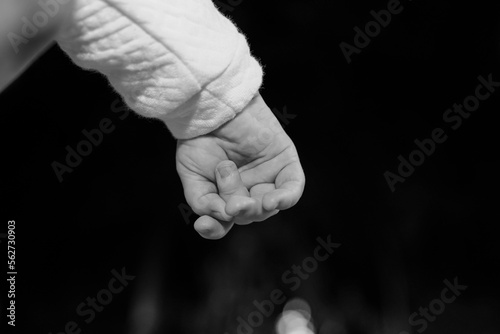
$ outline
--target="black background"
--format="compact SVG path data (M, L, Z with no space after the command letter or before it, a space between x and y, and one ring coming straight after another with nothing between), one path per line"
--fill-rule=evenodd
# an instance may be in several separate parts
M307 179L304 195L296 206L264 222L235 228L221 241L205 241L192 229L193 215L187 225L178 206L186 201L175 168L175 141L162 123L132 115L121 121L110 107L118 98L103 76L76 68L57 46L52 48L0 96L2 175L2 234L7 230L7 219L16 219L17 305L17 332L60 333L68 321L78 321L83 333L236 333L237 316L245 317L253 310L252 301L268 298L271 290L281 288L289 298L302 297L310 303L317 333L388 333L411 332L407 317L439 296L445 279L467 285L467 290L426 328L426 333L500 333L499 312L498 188L499 184L498 129L499 92L493 95L454 132L442 121L444 111L475 92L479 74L500 81L500 5L493 2L403 1L404 10L348 64L338 45L343 41L353 45L354 26L362 27L371 20L370 11L385 9L388 1L245 1L227 13L247 36L254 54L266 68L262 95L269 106L297 116L284 127L297 146ZM434 128L443 127L449 138L403 183L397 183L395 193L391 192L383 175L387 171L397 172L399 154L407 157L415 148L414 140L428 138ZM83 137L81 131L93 129L107 116L117 128L60 183L50 164L64 161L67 145L74 147ZM76 313L76 306L108 285L112 269L124 268L137 278L87 325ZM343 245L292 293L283 283L281 274L313 253L317 237L328 237ZM141 299L151 301L158 311L154 329L149 332L132 317ZM254 333L272 333L280 307ZM2 323L6 323L4 295L2 291Z

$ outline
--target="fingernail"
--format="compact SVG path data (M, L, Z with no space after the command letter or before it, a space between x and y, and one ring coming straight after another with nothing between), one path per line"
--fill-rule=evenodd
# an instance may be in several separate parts
M220 175L223 179L229 177L232 173L234 169L234 167L232 166L222 166L218 168L218 170Z

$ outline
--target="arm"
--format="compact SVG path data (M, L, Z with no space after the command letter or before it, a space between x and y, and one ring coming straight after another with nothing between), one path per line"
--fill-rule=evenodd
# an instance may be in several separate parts
M282 210L290 208L298 201L304 188L305 180L295 146L258 93L262 80L262 68L251 55L244 37L229 20L219 13L210 0L74 0L68 15L57 40L60 45L77 65L103 73L132 109L141 115L161 119L178 140L176 160L186 199L195 212L201 216L195 224L195 229L204 237L214 239L222 238L234 224L242 225L264 220ZM221 175L230 168L231 174L225 178ZM53 4L63 0L47 0Z
M251 55L246 39L228 19L218 12L211 0L76 0L76 7L58 40L59 44L70 56L77 65L103 73L132 109L143 116L158 118L164 122L178 142L176 158L177 168L188 203L199 216L194 228L205 238L218 239L224 236L234 224L244 225L266 219L282 210L292 207L301 196L305 180L296 149L258 93L263 73L260 65ZM221 179L220 166L234 168L229 178Z
M246 39L228 19L218 12L211 0L75 0L75 7L57 40L61 47L78 66L103 72L132 110L144 116L162 119L175 138L186 139L209 133L230 120L248 104L258 91L262 81L262 68L251 55Z

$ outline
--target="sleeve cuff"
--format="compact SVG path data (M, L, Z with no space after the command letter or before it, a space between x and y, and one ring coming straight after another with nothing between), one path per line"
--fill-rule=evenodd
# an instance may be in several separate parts
M211 82L176 111L159 117L167 126L174 137L180 139L188 139L207 134L215 130L235 117L237 113L242 111L258 92L263 80L263 70L258 61L251 55L245 36L241 35L233 60L224 72L216 79Z

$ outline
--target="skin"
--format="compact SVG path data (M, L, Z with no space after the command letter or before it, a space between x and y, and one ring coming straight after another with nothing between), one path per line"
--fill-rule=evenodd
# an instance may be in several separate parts
M19 38L22 37L21 29L24 24L21 20L22 17L32 18L34 14L40 11L40 7L38 1L30 0L2 0L0 3L0 31L2 34L2 39L0 39L0 71L0 93L6 88L18 77L42 54L55 43L54 38L61 27L64 23L68 15L73 9L73 2L66 3L58 7L57 14L49 19L45 25L36 28L38 32L33 36L26 38L20 43L17 38L14 47L11 43L8 37L10 33L15 33Z
M191 139L178 141L176 156L177 170L183 185L186 199L194 212L200 216L193 226L206 239L219 239L226 235L234 224L243 225L264 220L296 204L303 192L305 179L296 148L260 95L258 93L251 102L233 119L209 134ZM49 46L53 43L53 38L71 10L72 3L59 7L59 13L26 44L19 45L20 51L16 54L10 44L4 41L0 43L0 56L4 61L0 66L0 92L18 76ZM19 17L23 14L31 16L33 11L39 10L36 2L25 0L8 0L0 6L0 31L18 31Z
M176 156L176 167L183 186L186 200L196 214L200 216L194 224L195 230L203 237L209 239L219 239L225 236L234 225L245 225L267 219L282 210L288 209L297 203L303 192L305 184L305 177L295 146L261 96L257 94L244 110L233 119L211 133L188 140L178 140Z

